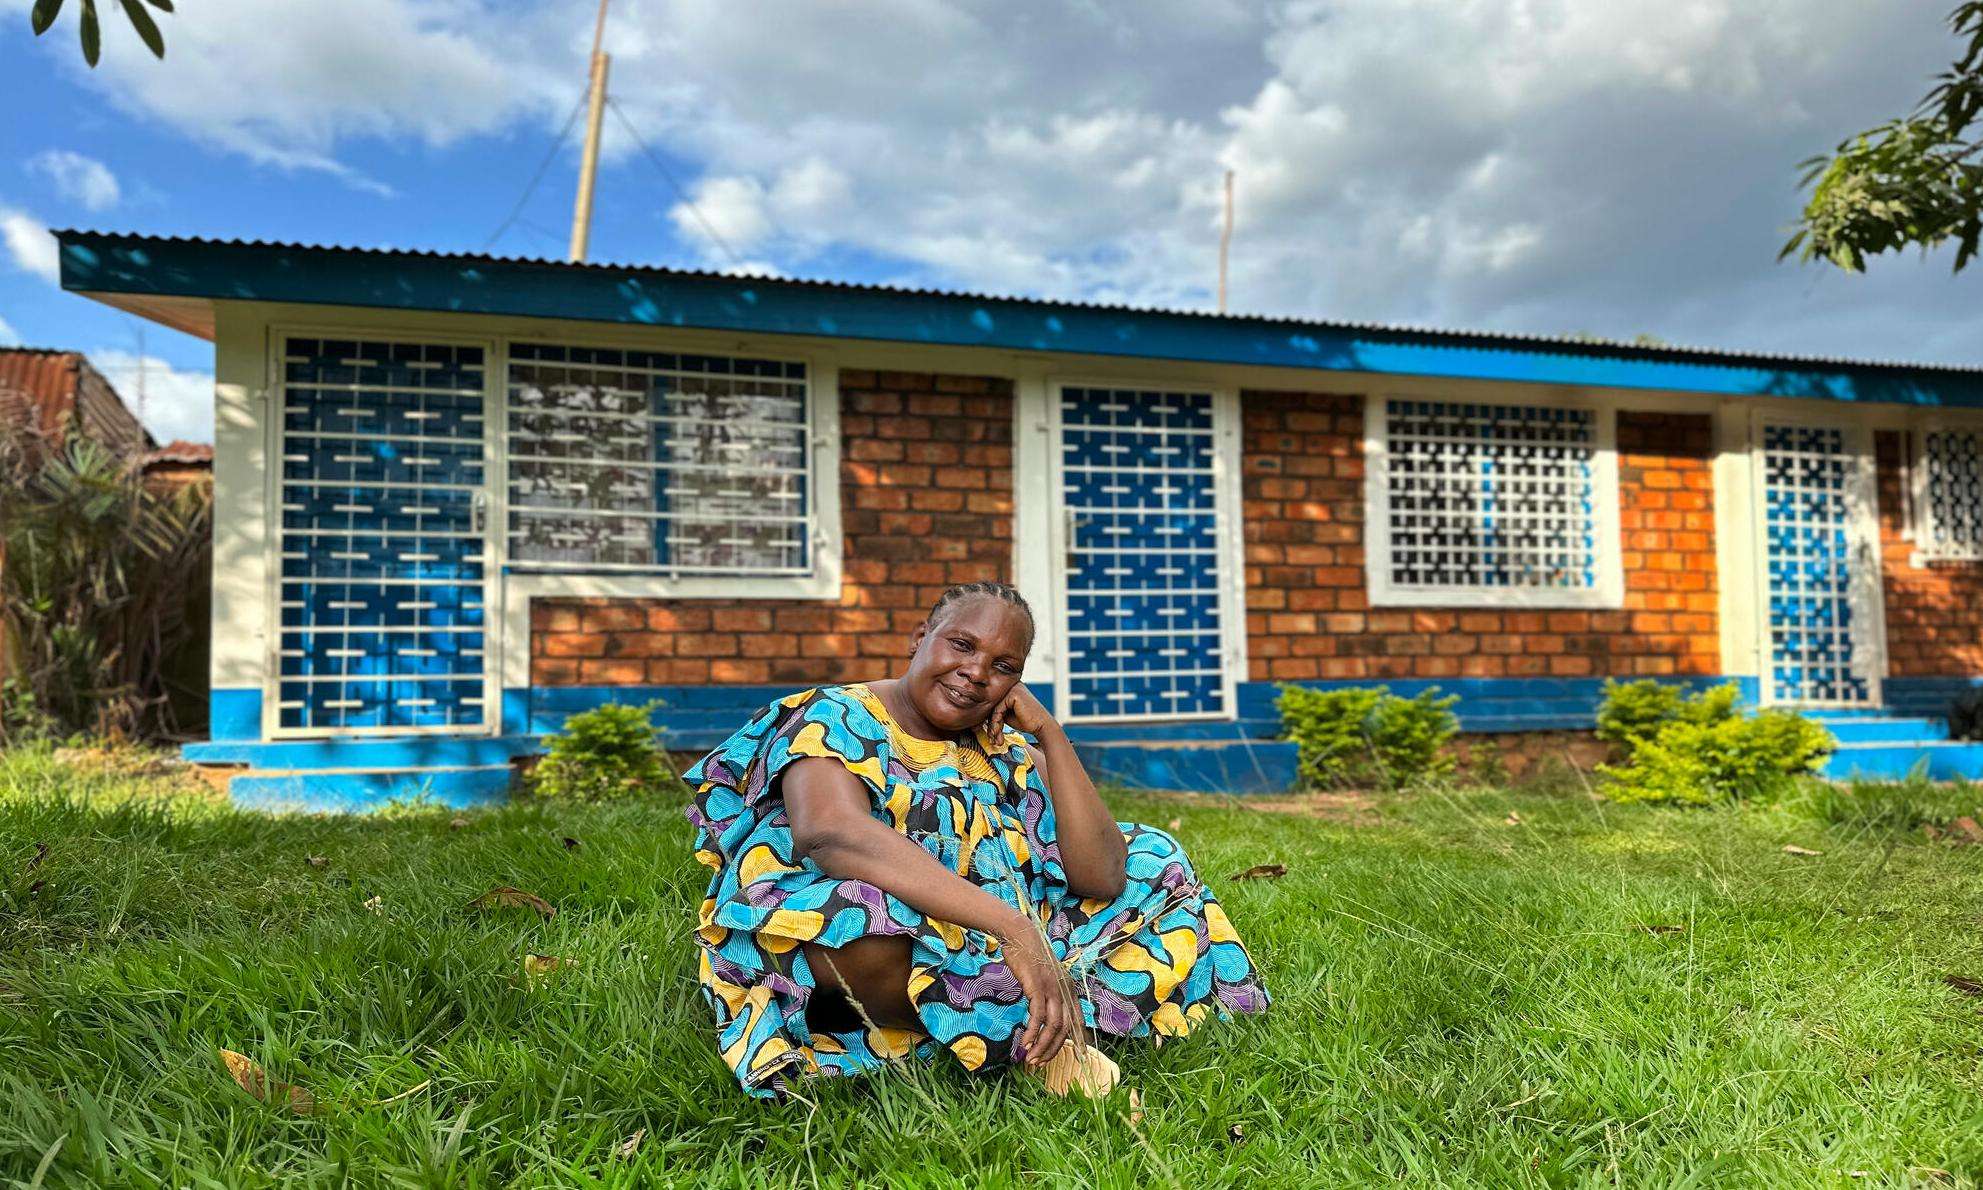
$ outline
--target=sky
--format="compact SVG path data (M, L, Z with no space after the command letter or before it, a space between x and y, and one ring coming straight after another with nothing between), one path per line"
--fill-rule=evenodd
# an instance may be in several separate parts
M606 33L612 63L591 259L1202 309L1214 306L1222 172L1237 174L1230 308L1237 312L1551 334L1586 333L1739 349L1983 365L1983 267L1951 276L1948 254L1882 257L1863 277L1775 259L1798 209L1799 162L1910 107L1957 54L1939 0L1063 0L613 0ZM594 5L588 0L183 0L161 21L169 53L156 62L109 4L100 66L82 64L71 10L41 39L28 27L29 0L0 3L0 342L84 350L133 402L143 376L147 423L159 439L211 440L211 345L59 291L49 226L562 258L569 226Z

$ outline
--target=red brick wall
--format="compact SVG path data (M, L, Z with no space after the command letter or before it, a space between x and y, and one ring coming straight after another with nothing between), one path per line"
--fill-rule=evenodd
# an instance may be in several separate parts
M887 676L906 654L906 638L947 584L1010 578L1013 495L1011 382L998 378L850 371L840 373L843 450L840 479L844 543L842 588L838 600L538 600L531 607L531 681L538 685L810 684L866 680Z
M1896 676L1983 675L1983 564L1972 562L1945 562L1914 566L1914 542L1904 539L1906 508L1902 486L1900 434L1882 430L1875 437L1880 532L1890 672Z
M1526 611L1369 608L1365 586L1361 396L1253 391L1244 395L1243 503L1251 680L1564 676L1712 675L1720 671L1712 494L1712 428L1709 416L1623 413L1618 416L1621 527L1626 598L1621 611Z

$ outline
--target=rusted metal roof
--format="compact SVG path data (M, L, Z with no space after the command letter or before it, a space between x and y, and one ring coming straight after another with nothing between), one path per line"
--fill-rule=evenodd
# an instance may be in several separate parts
M143 464L147 470L160 466L211 466L214 458L213 446L206 444L195 443L184 440L175 440L169 444L152 451L144 457Z
M73 431L82 430L122 457L141 456L155 444L108 380L90 364L84 353L57 349L0 348L0 412L0 432L36 434L50 446L59 448Z

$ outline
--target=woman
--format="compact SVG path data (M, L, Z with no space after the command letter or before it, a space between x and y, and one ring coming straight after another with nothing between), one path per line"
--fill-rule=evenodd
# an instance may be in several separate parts
M1175 840L1154 828L1113 822L1059 724L1019 681L1035 630L1030 610L1016 590L1002 583L949 587L913 635L907 672L885 681L806 691L776 702L685 775L698 794L688 816L699 827L696 857L716 871L700 912L701 982L716 1012L721 1052L749 1094L775 1096L801 1075L859 1073L892 1059L946 1050L971 1070L1045 1063L1089 1031L1114 1037L1183 1036L1209 1013L1263 1011L1268 997L1216 899L1197 879Z

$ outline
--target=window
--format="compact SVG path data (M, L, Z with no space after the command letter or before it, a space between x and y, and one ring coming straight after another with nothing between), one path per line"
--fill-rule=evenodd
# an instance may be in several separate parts
M806 365L798 362L521 343L509 346L506 415L509 562L517 569L544 571L628 571L683 575L798 576L813 572L809 401Z
M1368 563L1373 603L1393 605L1584 607L1617 605L1622 599L1616 548L1616 489L1608 413L1586 407L1513 405L1391 398L1372 401L1368 442L1371 527Z
M1919 515L1919 553L1927 560L1983 560L1983 430L1938 427L1922 433L1917 492Z

